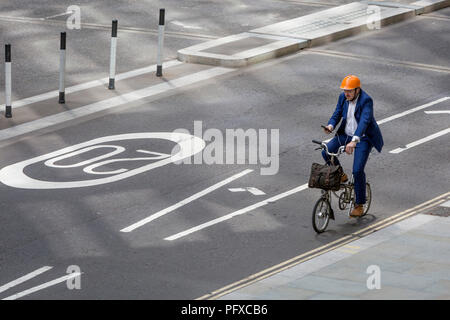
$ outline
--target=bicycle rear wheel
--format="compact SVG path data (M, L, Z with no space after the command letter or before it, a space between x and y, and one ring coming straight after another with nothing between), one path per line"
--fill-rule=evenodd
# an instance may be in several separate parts
M328 225L330 217L331 211L331 207L329 201L325 198L321 197L316 203L313 210L312 217L312 224L314 229L317 233L321 233L325 231Z

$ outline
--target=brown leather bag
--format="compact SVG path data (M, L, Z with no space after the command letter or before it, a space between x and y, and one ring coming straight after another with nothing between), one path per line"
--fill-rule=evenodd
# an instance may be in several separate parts
M332 190L336 191L340 189L341 177L343 173L343 170L341 166L330 165L323 164L313 163L311 169L310 179L308 184L309 188L318 188L326 190Z

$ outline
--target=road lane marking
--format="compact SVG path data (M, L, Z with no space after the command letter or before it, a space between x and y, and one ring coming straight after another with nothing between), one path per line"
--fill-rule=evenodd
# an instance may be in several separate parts
M241 215L258 208L286 197L309 188L307 184L302 185L262 201L244 208L223 216L189 229L171 236L164 238L164 240L172 241L193 233L201 230L224 221L228 220L236 216Z
M0 293L5 291L11 288L29 280L53 268L54 267L49 266L45 266L43 267L38 269L13 281L10 282L0 287Z
M450 72L450 68L444 66L436 65L425 64L414 62L408 61L404 61L382 58L377 57L373 56L368 56L339 51L326 50L313 48L303 49L307 53L318 54L332 56L345 59L351 59L368 61L386 64L402 67L409 67L417 69L423 69L429 71L433 71L449 73Z
M446 128L448 129L443 130L431 135L413 142L406 145L405 146L404 148L398 148L391 151L390 152L390 153L397 154L404 151L419 145L437 138L448 133L450 133L450 128Z
M152 221L173 211L197 199L239 178L253 171L252 169L247 169L243 171L217 183L179 202L150 216L135 223L121 230L121 232L130 232Z
M69 275L64 276L51 281L47 282L43 284L24 291L15 294L1 300L15 300L33 293L47 288L76 277L80 276L83 273L77 272L76 273L72 273Z
M254 195L265 195L266 193L259 189L254 187L247 187L245 188L229 188L228 190L231 192L249 192L253 194Z
M63 112L9 128L0 130L0 141L6 140L10 138L28 133L82 117L103 111L111 109L115 107L130 103L159 94L172 90L180 88L203 81L234 71L234 69L219 67L215 67L185 76L172 80L128 93L115 97L100 101L71 110Z
M411 109L405 111L386 118L379 121L377 121L378 125L397 119L407 115L426 108L436 104L440 103L449 99L450 99L450 97L444 97L425 104Z
M50 19L63 16L71 14L72 14L76 11L68 11L66 12L50 16L43 18L39 18L42 20Z
M60 91L56 90L30 97L15 101L12 102L13 105L12 108L15 109L46 100L59 97L59 92ZM80 91L92 88L98 86L107 85L109 82L109 78L101 78L103 79L91 81L84 83L72 86L65 89L66 94L74 93ZM116 75L115 81L119 81L153 72L156 70L156 64L151 66L142 68L123 73ZM163 68L169 68L183 63L177 60L176 60L172 60L163 63ZM4 108L5 106L3 103L0 108Z
M440 111L423 111L427 114L450 114L450 110L442 110Z

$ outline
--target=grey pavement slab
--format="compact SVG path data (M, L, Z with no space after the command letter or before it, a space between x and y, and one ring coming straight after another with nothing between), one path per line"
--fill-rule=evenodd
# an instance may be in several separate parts
M346 252L341 249L346 246L334 249L333 255L341 255L341 259L334 261L329 260L324 266L308 267L308 263L325 259L330 252L314 258L260 281L237 290L220 298L237 297L248 294L256 299L296 299L296 291L291 288L299 289L297 299L367 299L447 299L450 292L449 281L450 263L439 262L439 257L443 255L448 256L447 251L450 247L448 219L421 214L404 220L349 244ZM377 266L380 271L380 289L368 289L367 282L371 271L367 272L369 266ZM425 239L419 230L429 230L438 225L444 225L447 229L435 230L435 239ZM366 242L373 237L381 237L383 241L377 244L372 241ZM427 252L427 259L421 260L420 252ZM436 240L440 240L441 246L434 245ZM348 254L350 248L357 251L352 254ZM398 247L398 243L403 244L404 248ZM398 254L400 250L405 254Z

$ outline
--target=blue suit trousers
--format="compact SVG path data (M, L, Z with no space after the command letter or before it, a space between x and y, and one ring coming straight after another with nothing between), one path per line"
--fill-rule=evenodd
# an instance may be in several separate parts
M364 170L366 164L370 153L373 147L372 143L365 137L362 137L359 143L358 142L354 151L353 172L356 199L355 200L356 204L365 204L366 200L365 193L366 195L366 178ZM340 146L344 146L351 141L352 137L345 135L337 135L327 144L329 152L336 153ZM331 157L326 154L325 150L323 150L322 155L327 164L331 164ZM339 160L334 156L334 165L340 165Z

